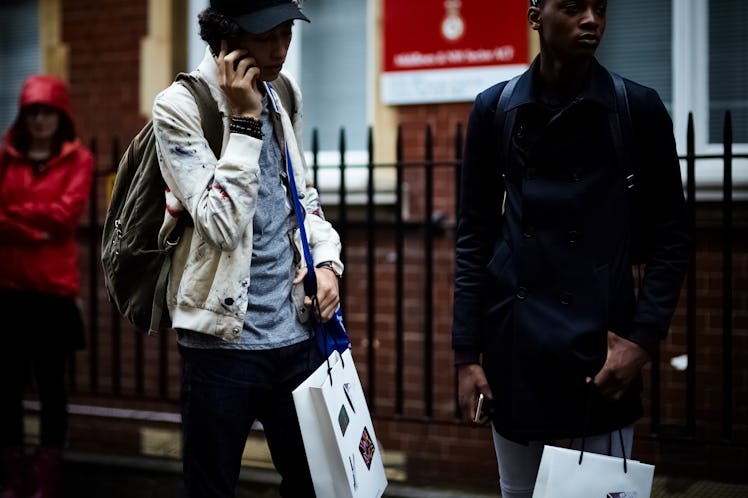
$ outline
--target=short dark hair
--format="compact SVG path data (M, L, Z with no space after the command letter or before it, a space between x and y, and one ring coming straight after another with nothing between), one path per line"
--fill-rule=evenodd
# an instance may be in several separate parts
M209 7L201 12L198 16L198 21L200 29L199 34L201 38L209 45L213 53L217 55L220 50L221 40L225 39L230 40L239 36L243 31L237 23L217 10Z
M545 0L530 0L530 5L533 7L542 7L545 2Z

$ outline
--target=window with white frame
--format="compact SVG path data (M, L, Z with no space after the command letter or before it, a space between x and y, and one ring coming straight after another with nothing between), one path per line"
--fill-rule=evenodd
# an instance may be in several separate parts
M719 154L723 151L723 126L725 111L730 110L733 127L734 154L748 154L748 32L745 28L748 18L748 3L743 0L672 0L653 2L649 0L627 0L608 2L608 28L598 55L599 59L610 69L657 90L671 114L679 153L685 155L688 116L693 113L696 155ZM698 160L696 169L697 199L720 200L723 181L722 160ZM748 159L735 159L733 177L736 199L748 199Z
M337 167L340 163L341 129L345 134L345 164L352 167L346 170L346 188L349 202L356 203L364 201L361 193L366 190L367 172L362 166L368 162L367 147L368 126L371 121L367 113L368 77L367 54L367 35L368 23L367 0L306 0L302 3L305 14L310 18L311 23L301 23L299 34L296 40L301 62L298 76L304 93L304 145L308 155L312 148L312 130L317 129L319 150L317 160L320 167L318 188L321 192L323 203L337 203L340 180L340 173Z

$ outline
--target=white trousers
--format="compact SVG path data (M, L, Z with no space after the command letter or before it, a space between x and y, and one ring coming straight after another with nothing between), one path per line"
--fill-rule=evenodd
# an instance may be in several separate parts
M552 442L540 441L532 441L525 445L513 442L501 436L493 429L494 444L498 462L499 478L502 498L532 498L533 493L544 445ZM623 457L618 430L607 434L585 437L585 450L594 453ZM630 458L633 444L634 426L630 425L621 429L625 450L625 457ZM575 449L581 449L582 438L572 440L571 447Z

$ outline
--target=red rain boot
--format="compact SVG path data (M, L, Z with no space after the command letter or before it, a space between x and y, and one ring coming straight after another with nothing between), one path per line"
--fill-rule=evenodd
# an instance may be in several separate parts
M0 448L0 498L22 498L23 484L24 454L22 448Z
M27 483L29 490L28 498L57 498L59 485L62 462L62 448L56 447L39 447L33 457L29 469L29 476Z

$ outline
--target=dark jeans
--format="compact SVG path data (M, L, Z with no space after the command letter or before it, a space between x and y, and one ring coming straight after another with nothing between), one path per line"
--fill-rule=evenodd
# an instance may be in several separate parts
M189 498L233 498L240 470L242 454L252 425L256 419L262 423L273 462L282 478L280 491L282 496L300 498L315 496L291 392L322 363L323 359L313 339L299 344L277 349L257 351L179 348L183 362L182 407L183 471Z

